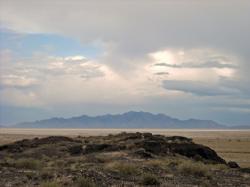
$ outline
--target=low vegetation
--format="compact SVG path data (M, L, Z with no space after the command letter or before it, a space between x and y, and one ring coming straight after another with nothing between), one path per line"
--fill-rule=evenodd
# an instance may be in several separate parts
M190 175L198 177L205 177L210 175L210 166L200 162L195 162L188 160L184 162L183 162L178 166L178 170L183 174L186 175Z
M82 177L78 178L74 183L74 186L77 187L96 187L95 183L89 179L84 177Z
M61 186L58 182L54 181L45 181L47 182L43 182L41 185L41 187L61 187Z
M74 187L117 186L223 186L250 186L250 177L249 170L235 167L230 169L230 166L238 166L234 163L228 164L225 160L216 154L216 152L208 147L194 143L191 139L176 136L172 137L168 137L146 133L123 133L115 135L88 137L79 137L73 138L56 136L19 141L11 144L0 146L0 186L3 187L11 186L15 187L24 186L59 187L70 186Z
M42 162L38 160L31 158L20 158L22 159L18 159L14 161L14 164L16 168L26 169L30 169L34 170L41 169L42 167Z
M115 162L111 162L106 165L106 169L111 172L115 172L118 173L123 176L134 176L138 175L139 171L139 167L137 166L135 165L137 164L127 162L113 161Z
M146 175L143 175L141 184L147 186L149 185L150 186L154 185L152 186L158 186L160 185L160 181L159 181L158 177L154 176L156 175L148 174L144 174Z

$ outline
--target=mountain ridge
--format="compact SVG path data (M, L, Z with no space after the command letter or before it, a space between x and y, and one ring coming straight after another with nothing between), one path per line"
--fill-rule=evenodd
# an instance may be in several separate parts
M27 128L178 128L185 128L189 129L190 128L215 129L219 129L228 128L227 126L223 125L211 120L192 119L182 120L168 116L168 115L160 113L159 114L155 114L148 112L139 111L139 112L134 111L131 111L120 114L107 114L103 115L93 116L84 115L71 117L69 118L55 117L47 119L30 122L26 122L18 123L12 127Z

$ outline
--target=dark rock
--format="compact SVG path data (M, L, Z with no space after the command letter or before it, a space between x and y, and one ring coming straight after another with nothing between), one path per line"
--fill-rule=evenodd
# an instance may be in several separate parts
M222 158L217 155L215 151L210 148L209 147L193 143L191 139L179 136L167 137L160 135L152 135L152 137L149 137L138 142L134 142L134 144L137 150L138 149L143 148L147 152L157 155L178 154L191 158L198 160L208 160L217 163L221 163L226 164L226 163ZM171 143L169 143L169 140L171 140Z
M143 138L143 134L138 132L134 133L121 133L121 136L125 137L121 139L124 141L129 140L142 139Z
M188 138L180 136L172 136L170 137L166 137L166 140L170 140L174 142L178 141L179 142L190 142L191 144L192 140L191 138Z
M142 133L143 137L145 138L149 138L153 136L152 133Z
M36 139L32 140L35 142L33 143L39 145L44 144L53 144L61 142L80 142L72 138L61 136L51 136L49 137L48 137Z
M146 138L146 141L156 141L160 143L166 143L166 141L165 136L159 135L152 135L154 136L150 136Z
M183 155L190 158L200 158L216 162L217 163L221 163L226 164L225 160L218 156L216 152L210 148L206 146L201 145L192 143L172 143L167 146L170 148L170 152L177 153L181 155Z
M134 154L135 154L141 157L142 158L153 158L153 155L145 150L146 149L141 148L139 149L135 151L134 150Z
M193 143L192 139L180 136L176 136L168 137L161 135L154 135L150 133L127 133L123 132L123 133L105 137L92 137L77 139L61 136L52 136L44 138L35 138L30 140L26 140L18 141L14 143L6 145L0 146L0 151L4 151L7 150L8 152L19 153L27 150L31 148L35 148L45 144L58 144L62 146L59 153L62 154L61 150L70 152L71 155L84 153L85 154L96 152L107 151L118 151L126 149L136 153L142 157L150 157L153 155L159 155L163 156L165 155L172 154L170 155L179 154L197 160L206 161L204 160L211 161L216 163L220 163L227 164L224 160L216 154L216 152L209 147ZM85 146L83 149L82 142L84 142ZM42 152L41 148L39 154L44 152ZM47 148L43 150L48 151ZM104 143L97 143L102 142Z
M109 148L113 145L107 144L87 144L84 150L87 154L88 153L102 151L105 149Z
M0 151L5 150L8 148L8 145L1 145L0 147Z
M77 155L82 153L83 151L82 145L75 145L70 147L69 147L68 151L69 151L71 155Z
M75 140L71 138L62 136L49 136L51 137L40 138L36 138L29 140L30 139L26 139L19 141L15 142L11 144L0 146L0 151L5 150L6 150L10 152L21 152L25 150L25 149L38 147L38 146L46 144L55 144L61 142L80 142L77 140Z
M150 152L155 154L163 152L162 151L162 146L161 142L155 141L147 141L149 140L141 142L138 144L138 145L145 149L147 152Z
M240 167L237 163L233 161L230 161L226 164L231 168L240 168Z
M240 168L240 171L246 173L250 174L250 168Z
M109 144L87 144L84 149L83 152L87 154L88 153L98 152L103 151L117 151L125 148L126 147L117 145Z

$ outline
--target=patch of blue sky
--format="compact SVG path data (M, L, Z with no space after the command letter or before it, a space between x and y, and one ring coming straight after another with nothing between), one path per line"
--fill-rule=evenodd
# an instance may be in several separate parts
M0 50L7 49L12 50L17 55L23 57L28 57L34 54L39 53L43 53L52 56L60 56L62 57L79 55L84 56L88 58L94 58L101 53L101 49L94 46L90 44L84 44L77 40L59 35L51 34L27 34L17 33L0 29Z

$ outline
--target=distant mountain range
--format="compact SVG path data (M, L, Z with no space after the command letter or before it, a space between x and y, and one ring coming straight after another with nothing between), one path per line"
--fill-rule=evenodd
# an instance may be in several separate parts
M112 115L110 114L98 116L90 116L84 115L76 117L68 118L53 118L42 120L35 121L31 122L25 122L17 124L12 127L25 128L174 128L181 129L179 128L189 129L193 129L197 128L202 129L225 129L230 127L219 124L217 122L210 120L204 120L194 119L182 120L168 116L164 114L154 114L147 112L139 112L131 111L121 114L116 114ZM245 128L250 128L246 126Z

